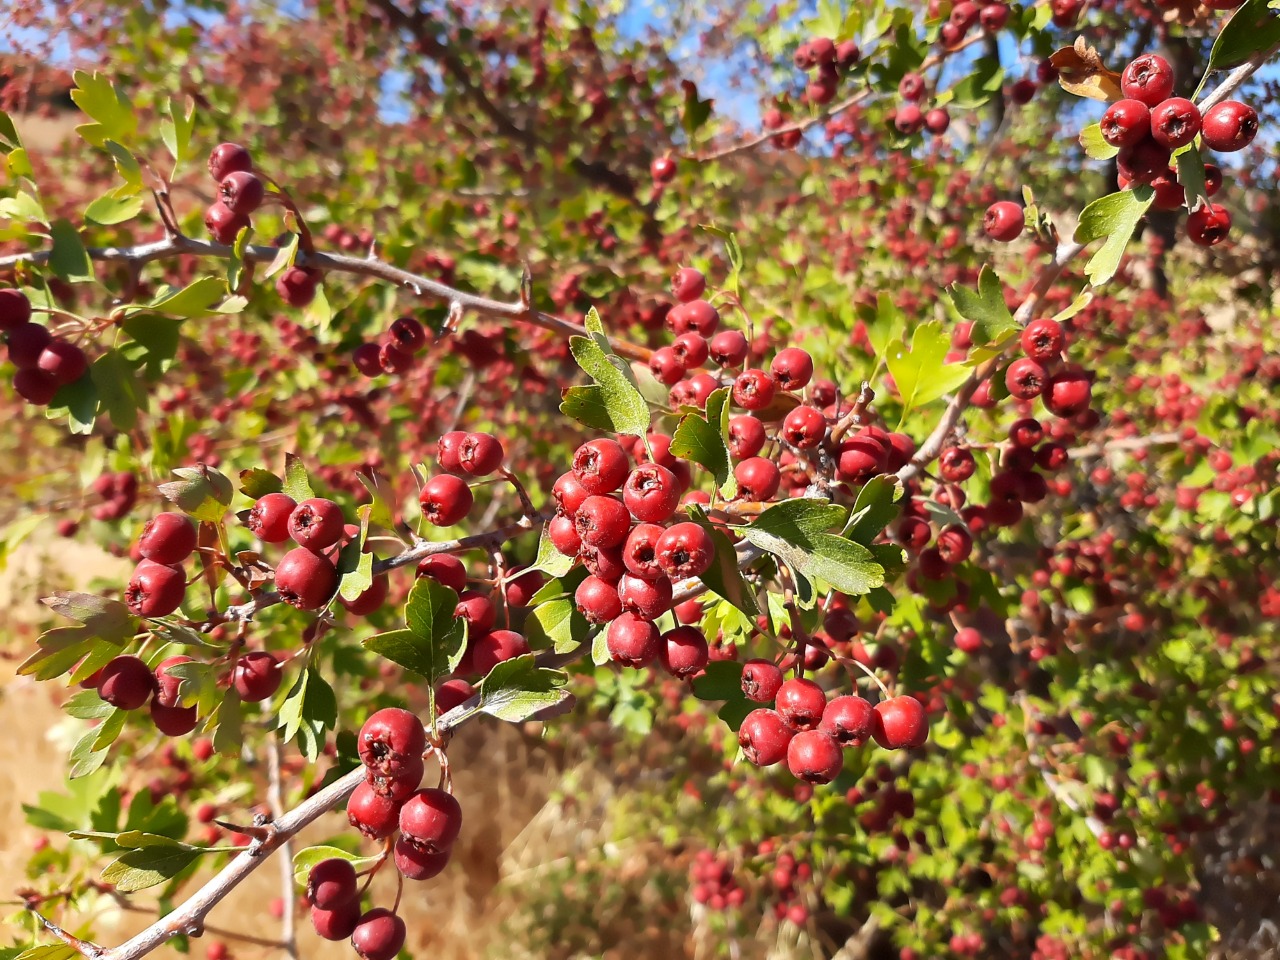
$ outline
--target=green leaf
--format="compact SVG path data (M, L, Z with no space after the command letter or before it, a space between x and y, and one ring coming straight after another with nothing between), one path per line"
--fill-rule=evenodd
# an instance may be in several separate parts
M705 124L711 113L712 105L714 101L710 99L704 100L699 97L696 84L688 80L682 82L684 96L681 114L681 124L686 134L692 142L698 130Z
M150 312L155 312L185 318L192 318L204 316L211 312L211 308L221 300L228 291L224 279L210 276L199 278L180 290L166 290L143 309Z
M874 350L877 357L884 357L891 344L906 331L906 318L886 293L879 293L875 307L862 304L856 308L857 316L863 323L867 331L868 340Z
M226 690L217 708L216 721L212 739L215 750L226 757L239 753L242 743L242 722L243 718L242 701L233 685Z
M958 313L973 324L971 335L972 343L979 348L1005 341L1019 328L1005 301L1002 282L985 263L981 269L976 293L956 283L948 288L948 293Z
M716 660L708 663L702 674L694 678L692 687L695 698L710 701L723 701L733 699L743 695L741 681L743 666L741 662L726 660Z
M738 293L740 286L740 277L745 265L745 261L735 233L712 224L701 224L700 228L722 238L730 265L730 271L723 284L723 288Z
M339 593L340 597L350 602L355 600L372 585L373 579L372 571L373 555L363 550L364 535L362 530L362 535L348 543L341 551L338 568L341 575Z
M49 264L54 273L63 280L71 283L92 281L95 279L91 260L76 228L66 218L58 218L50 227L52 243L49 259Z
M570 339L570 349L579 366L593 379L595 385L571 387L564 392L559 410L587 426L604 431L645 437L651 421L651 412L637 386L629 364L613 353L603 332L598 315L593 307L586 316L585 325L590 333L588 337L575 336Z
M357 474L357 478L370 494L370 510L369 523L387 529L394 528L395 522L392 505L395 501L395 494L377 474L370 477L361 472Z
M144 847L128 851L106 867L102 874L103 881L113 884L118 892L131 893L158 885L176 876L202 854L201 848L185 845Z
M730 388L721 388L712 392L706 401L705 418L694 413L684 415L673 433L670 450L673 455L697 463L710 472L724 497L731 498L736 495L737 485L732 472L732 463L728 446L729 400Z
M139 410L146 408L146 396L137 381L135 370L118 349L112 347L99 356L90 366L90 374L99 394L102 406L111 417L113 426L119 431L130 431L136 424Z
M1082 212L1073 238L1081 244L1106 237L1106 243L1094 253L1086 266L1086 272L1092 285L1096 287L1108 281L1115 275L1127 245L1140 220L1154 200L1154 191L1149 187L1141 186L1107 195L1091 202Z
M259 468L241 471L239 478L241 483L240 492L252 499L257 500L269 493L281 492L283 488L283 483L279 477L269 471Z
M315 495L310 484L308 474L302 458L293 453L286 453L286 468L283 486L283 491L297 502L313 498Z
M332 687L313 666L300 673L281 704L277 717L277 728L282 731L282 739L287 743L297 739L300 750L309 761L315 762L324 748L326 731L335 727L337 720L337 701Z
M39 200L31 193L21 189L15 196L0 199L0 217L20 221L32 221L44 224L48 222L48 217Z
M534 654L525 654L496 664L481 682L479 689L480 698L479 711L509 722L522 722L539 713L566 703L572 695L564 687L568 681L567 675L562 671L537 666Z
M946 364L946 357L950 349L950 338L939 321L932 321L917 326L908 349L905 339L891 346L885 356L886 363L893 377L903 403L902 420L914 408L937 399L962 384L971 374L962 364Z
M112 84L106 77L95 72L76 71L73 76L76 86L71 92L70 96L80 109L96 123L91 125L94 129L86 133L84 127L77 128L90 143L101 147L106 137L123 143L131 138L136 131L137 123L129 97Z
M1207 71L1228 69L1242 64L1255 55L1280 42L1280 12L1273 8L1269 0L1247 0L1234 13L1218 35L1211 50Z
M299 234L291 233L288 241L280 246L276 255L263 273L264 279L269 278L293 264L296 258L299 244Z
M127 606L121 601L91 594L70 592L56 592L41 601L56 614L85 626L93 635L121 645L133 635L138 621L129 611Z
M554 578L563 577L573 566L576 558L561 554L549 537L549 523L544 527L540 537L537 555L535 561L530 569L539 570Z
M107 759L108 749L104 748L95 750L94 745L98 737L98 730L94 729L82 735L73 747L69 755L68 780L74 780L88 776L100 769Z
M711 524L700 507L694 505L690 511L691 517L708 531L714 547L714 557L711 565L702 575L700 579L707 588L731 604L748 617L755 617L760 613L755 594L744 579L734 546L724 531Z
M1107 160L1119 154L1119 148L1108 143L1103 137L1099 122L1084 126L1079 135L1079 141L1086 155L1094 160Z
M174 160L174 172L176 172L187 156L192 132L194 128L195 106L193 101L185 116L181 109L176 110L173 98L166 98L165 108L160 126L161 137Z
M843 508L826 505L824 501L809 501L814 505L806 510L800 506L804 501L783 501L767 510L751 525L740 530L743 536L758 547L776 556L795 573L809 579L818 579L851 596L863 595L885 584L885 571L868 548L843 537L820 531L836 524L825 522L824 517L844 516ZM810 586L798 584L807 594Z
M113 225L130 220L141 212L144 202L140 195L126 196L120 197L111 191L92 201L85 210L85 219L101 225Z
M898 513L897 503L904 494L904 486L894 475L872 477L857 494L845 534L849 539L868 546Z
M129 195L142 191L143 187L141 167L136 159L130 151L120 144L112 140L107 140L104 145L107 150L112 156L114 165L125 183L116 189L116 193L122 196Z
M946 92L949 96L938 97L939 104L949 103L956 108L969 110L982 107L1001 91L1005 74L998 57L982 57L974 62L974 71L951 86Z
M349 861L358 872L371 866L379 861L379 857L363 857L335 846L320 845L302 849L295 854L293 864L295 882L301 887L306 888L310 872L315 865L327 859L340 859Z
M1199 201L1209 203L1206 184L1204 163L1197 148L1192 143L1177 154L1176 159L1178 181L1184 189L1188 209L1194 209Z
M199 521L218 522L222 520L234 496L234 488L229 478L211 467L202 464L193 468L178 468L172 472L180 479L161 484L157 487L161 494L185 513Z
M364 640L363 645L374 652L422 676L431 684L455 670L461 661L466 645L466 621L454 615L459 598L456 592L427 576L415 580L404 609L406 628L375 635Z
M92 433L99 405L99 395L91 376L83 376L75 381L60 387L46 410L46 415L51 419L61 419L65 414L69 432L74 435L86 436Z
M181 321L155 314L141 313L126 317L121 325L125 332L144 348L142 357L146 364L148 375L158 378L163 375L170 367L178 349L181 332Z
M577 607L571 594L546 600L537 604L531 611L530 620L526 622L526 631L531 642L541 637L549 641L555 652L562 653L574 650L584 642L589 632L589 625Z
M77 949L66 943L37 945L19 952L13 960L69 960L82 956Z

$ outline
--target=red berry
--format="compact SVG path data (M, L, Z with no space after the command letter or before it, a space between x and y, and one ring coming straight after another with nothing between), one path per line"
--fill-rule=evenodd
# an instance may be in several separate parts
M232 674L233 683L242 700L246 702L260 702L272 696L280 686L282 675L281 663L271 654L264 651L254 651L241 656L238 660Z
M424 881L438 876L448 864L451 854L449 850L441 852L431 852L419 847L402 837L396 841L393 851L393 860L398 871L408 880Z
M797 730L807 730L816 729L822 718L827 702L825 693L819 685L813 681L801 676L784 682L778 691L776 698L776 709L788 725Z
M1217 152L1234 152L1242 149L1252 142L1258 131L1258 117L1252 107L1237 101L1225 101L1214 106L1205 114L1202 124L1203 142L1208 148Z
M395 344L399 350L409 353L416 353L426 345L427 339L426 330L418 320L410 316L400 316L390 326L387 334L389 341Z
M419 760L426 747L426 735L421 722L412 712L399 708L383 708L369 717L362 726L357 738L357 749L361 760L372 772L389 777L399 776L412 761Z
M617 593L623 610L641 619L654 621L671 607L672 585L669 579L664 576L651 580L642 579L628 574L623 576L618 582Z
M1014 361L1006 370L1005 381L1010 394L1017 399L1028 400L1039 396L1045 384L1047 375L1041 365L1027 356Z
M843 695L832 699L826 706L817 729L831 738L837 743L844 746L859 746L866 742L871 733L873 718L872 706L867 700L855 695Z
M656 184L666 184L671 182L675 177L677 170L675 161L669 157L658 157L652 161L650 169L652 178Z
M766 708L759 708L748 714L738 731L739 744L747 760L757 766L771 766L784 759L794 733L777 712Z
M1030 359L1039 363L1046 363L1056 359L1061 354L1064 344L1064 335L1061 325L1055 320L1048 318L1040 318L1029 323L1020 336L1020 344L1025 355Z
M707 361L709 354L708 342L701 334L694 332L689 332L681 335L676 339L671 348L673 355L685 371L697 369Z
M784 676L780 668L771 661L762 659L751 659L744 664L741 681L742 690L748 699L761 703L768 703L774 700L784 681Z
M402 374L410 370L415 365L416 359L413 354L399 349L394 343L389 342L381 344L378 348L378 367L381 372L391 374Z
M265 543L280 543L290 539L289 524L290 517L297 505L292 498L281 492L269 493L258 499L246 518L246 524L254 535Z
M764 457L754 457L742 461L735 467L734 474L739 490L739 496L750 501L768 501L777 493L781 480L781 473L776 463Z
M181 604L185 593L185 577L181 569L145 559L137 565L125 591L125 601L130 611L136 615L149 618L164 617L176 611Z
M139 551L143 557L161 564L180 564L188 558L196 547L197 537L196 527L186 515L173 512L166 512L157 515L147 522L143 529L138 542Z
M27 402L37 406L48 405L55 397L59 388L57 377L38 369L18 369L14 376L14 391Z
M347 611L356 616L366 616L382 608L389 594L389 581L387 576L383 574L374 577L369 587L362 591L355 599L350 600L340 597L339 600Z
M817 730L797 732L788 745L787 760L789 771L799 779L816 784L829 783L838 776L843 767L843 756L840 746L829 736Z
M298 609L315 610L324 606L336 592L338 585L338 573L332 562L324 556L302 547L291 549L282 557L275 569L276 588L284 601Z
M1153 137L1147 137L1131 147L1122 148L1116 159L1118 174L1131 184L1148 184L1168 170L1171 156L1169 149L1161 145Z
M219 200L210 205L206 210L204 218L204 223L212 238L219 243L230 245L235 242L239 233L249 226L249 220L247 216L237 214Z
M584 444L574 452L572 467L573 475L590 495L606 494L617 489L627 477L629 464L628 456L619 443L608 439L597 439Z
M734 368L741 366L746 358L749 348L745 335L739 330L726 330L713 335L708 344L708 353L710 358L721 367Z
M239 171L250 171L252 167L251 157L247 149L237 144L225 142L215 147L210 154L208 162L208 169L211 176L215 181L220 183L231 173Z
M707 570L714 558L714 545L708 532L697 523L688 521L678 523L667 529L659 539L656 549L657 563L672 581L699 576Z
M468 622L471 636L474 637L488 631L493 625L496 619L496 608L488 596L475 590L467 590L460 594L459 601L455 607L455 616L460 617Z
M172 707L165 707L153 698L149 706L149 710L152 721L160 733L170 737L178 737L188 735L198 724L197 706L185 707L180 706Z
M487 433L469 433L463 439L458 449L458 459L460 468L469 475L479 477L487 476L499 470L502 466L505 456L504 447L498 439Z
M11 331L30 321L32 313L32 307L29 299L21 290L10 288L0 289L0 332Z
M449 793L440 789L428 788L416 792L404 805L400 812L399 825L402 834L414 844L431 852L441 852L450 848L459 836L462 824L462 810L457 800Z
M664 346L654 351L649 360L649 368L654 377L665 386L672 386L676 384L685 376L687 369L685 365L672 347Z
M474 641L472 649L472 665L476 673L488 674L497 664L531 652L527 639L522 634L509 630L492 630Z
M659 660L664 669L671 675L682 679L694 676L705 668L709 659L709 650L706 638L702 631L695 626L683 625L668 631L661 636L662 643L659 653Z
M976 465L971 452L967 449L956 447L950 447L943 450L939 458L939 470L944 480L953 483L963 482L973 475Z
M812 358L807 351L797 348L784 348L774 358L769 369L775 382L785 391L797 391L806 387L812 378L814 367Z
M751 411L759 411L769 406L775 396L776 384L770 375L758 369L744 371L735 379L732 389L732 401L741 408Z
M715 307L705 300L697 299L679 304L671 309L666 318L667 326L678 336L690 332L697 333L706 338L711 338L719 324L720 316Z
M664 467L653 463L647 463L639 466L629 474L623 488L623 501L626 507L637 520L649 523L662 523L673 515L678 505L681 491L674 474Z
M782 429L782 436L785 441L800 449L812 449L818 446L825 435L827 423L822 413L814 407L807 405L800 405L791 410L784 419Z
M571 518L575 515L582 504L591 494L572 472L568 472L559 476L552 489L552 494L558 505L560 511Z
M925 116L920 107L913 103L907 103L896 109L894 116L894 126L903 135L913 136L925 128Z
M1020 235L1025 225L1025 215L1022 207L1013 201L998 201L990 206L986 212L983 223L984 230L989 237L999 242L1010 242Z
M671 287L673 296L681 303L687 303L701 298L706 288L706 280L701 271L690 267L682 267L673 275Z
M351 936L360 920L361 913L359 899L354 898L331 910L324 910L314 905L311 909L311 921L317 935L327 940L334 941L344 940Z
M334 501L323 498L310 498L298 504L291 513L288 522L288 530L291 537L297 544L315 552L319 552L337 543L343 536L345 523L341 508Z
M588 622L597 624L609 622L617 617L623 611L616 586L594 575L590 575L581 582L575 592L575 604Z
M887 749L896 749L921 746L928 738L928 728L924 708L918 700L909 696L898 696L881 701L875 705L872 729L872 735L878 744Z
M449 474L442 474L434 477L423 487L419 495L419 501L424 518L434 526L451 526L460 522L469 514L473 504L473 494L464 480Z
M451 473L457 473L461 471L459 456L461 445L468 433L461 431L450 431L440 438L437 445L437 461L442 470Z
M924 127L931 135L938 136L946 132L950 123L950 114L943 108L933 108L924 115ZM1001 9L1007 9L1002 6Z
M1044 402L1047 409L1058 417L1071 417L1081 413L1089 407L1091 396L1090 380L1084 370L1074 365L1070 365L1055 373L1049 380L1044 391Z
M248 216L260 206L265 196L265 186L260 178L248 171L232 171L219 183L219 199L237 215Z
M505 587L505 596L508 604L513 607L524 607L529 605L535 595L546 583L546 578L542 572L537 570L529 570L507 580Z
M971 627L964 627L957 631L954 639L955 647L968 655L975 653L981 648L981 634L975 629Z
M564 514L557 514L550 522L548 528L548 536L557 551L566 556L576 556L582 547L582 542L577 530L576 523L574 519Z
M617 616L609 625L606 636L606 645L611 658L616 662L637 668L649 665L658 657L663 645L658 628L651 622L625 612Z
M623 542L630 528L630 517L626 506L615 496L589 496L579 508L574 519L577 533L583 544L599 548L613 547Z
M957 525L952 525L945 528L938 534L937 543L937 550L943 561L949 565L954 565L964 562L971 555L973 544L972 537L964 527Z
M275 286L277 293L287 305L296 308L304 308L313 301L320 281L320 272L307 268L299 267L295 265L284 269L277 278Z
M332 910L354 899L357 893L357 879L356 872L350 861L336 857L320 861L309 872L307 886L307 899L312 905L324 910Z
M1172 150L1190 143L1201 131L1201 114L1195 104L1185 98L1171 97L1158 104L1150 113L1151 136L1161 145Z
M1216 204L1203 205L1187 217L1187 233L1191 240L1198 245L1206 247L1215 246L1228 236L1231 224L1231 216L1224 206Z
M427 576L458 593L462 592L466 585L466 569L462 561L452 554L441 553L427 556L420 561L416 569L416 576Z
M627 537L622 549L622 561L627 571L635 576L647 579L654 579L665 575L657 560L657 545L665 529L653 523L640 523L635 526Z
M136 656L123 655L114 658L103 667L99 674L98 693L102 699L118 709L127 710L137 709L146 703L156 688L155 676L146 663Z
M37 368L55 379L59 386L76 382L88 371L88 361L83 351L77 346L63 339L55 338L41 353L37 361Z
M357 955L364 960L391 960L402 950L406 937L406 927L403 920L389 910L382 908L375 908L363 914L351 935L351 944Z
M750 415L739 415L730 420L728 445L731 453L735 458L744 459L756 456L763 447L766 440L764 425L758 418Z
M1117 147L1133 146L1147 136L1151 128L1151 111L1147 104L1135 99L1124 99L1109 105L1100 122L1102 136L1107 143Z
M1166 60L1154 54L1145 54L1136 58L1127 65L1121 75L1121 86L1124 97L1138 100L1150 107L1155 107L1172 95L1174 83L1174 76L1172 68Z
M18 370L37 370L41 356L45 350L53 341L52 335L46 327L34 322L27 322L8 331L6 342L9 359Z

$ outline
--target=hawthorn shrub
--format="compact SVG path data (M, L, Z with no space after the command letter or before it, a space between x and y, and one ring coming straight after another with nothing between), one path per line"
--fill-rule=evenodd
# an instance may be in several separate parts
M463 883L452 855L472 816L452 770L489 762L449 747L463 723L512 722L576 753L616 787L606 821L645 850L646 872L607 844L509 888L514 938L531 954L565 957L679 941L720 954L762 956L779 945L860 956L1176 957L1264 948L1274 901L1240 912L1271 865L1239 840L1243 824L1267 824L1276 803L1277 424L1270 276L1247 268L1270 257L1265 65L1280 46L1280 21L1266 2L838 3L689 9L677 29L640 5L344 3L206 4L153 17L109 2L26 5L4 87L0 321L8 367L6 454L19 475L5 554L46 521L136 562L122 582L43 598L58 620L26 651L18 673L58 685L75 730L67 793L28 798L31 824L70 837L32 856L10 957L131 960L199 935L221 898L274 854L293 861L280 901L282 946L297 952L294 913L367 960L390 960L415 940L399 909L418 884ZM36 70L41 54L69 64L77 137L41 151L22 139L33 110L56 111ZM122 945L99 947L87 905L141 893L161 917ZM351 829L299 850L295 834L341 806Z

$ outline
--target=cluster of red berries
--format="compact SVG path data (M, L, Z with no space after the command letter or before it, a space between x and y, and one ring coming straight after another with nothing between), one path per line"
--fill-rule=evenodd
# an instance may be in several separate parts
M367 342L357 347L352 356L352 361L357 370L366 377L372 378L385 374L399 374L407 371L416 363L416 355L427 343L426 330L418 320L409 316L401 316L391 324L381 342Z
M842 76L859 61L861 53L856 41L848 40L837 43L828 37L817 37L799 45L794 54L794 62L797 68L809 72L811 76L803 98L808 103L821 106L830 103L835 97Z
M829 699L825 690L816 681L799 676L786 680L780 667L770 660L756 659L745 662L741 680L744 694L754 702L774 704L751 711L739 729L739 743L748 761L759 766L770 766L786 760L789 771L799 779L816 784L831 783L843 769L843 748L862 746L870 737L886 749L914 748L926 742L928 731L925 709L919 700L910 696L887 697L874 705L853 693Z
M925 112L919 105L927 93L927 86L924 76L920 73L912 71L905 74L899 82L899 95L904 102L893 111L892 120L897 130L906 135L913 135L925 131L933 135L940 135L948 129L950 122L950 115L943 107L935 107ZM1007 16L1007 8L1002 4L991 5L1005 10Z
M100 474L93 482L92 487L93 492L103 499L102 503L95 505L90 512L93 519L104 521L118 520L127 515L137 501L138 489L138 479L136 475L127 471Z
M732 862L726 857L717 857L712 851L703 849L698 851L690 868L690 878L693 883L691 894L694 901L717 912L740 907L745 903L747 891L735 881Z
M419 493L419 503L424 519L436 526L453 526L467 517L474 503L474 497L465 477L481 479L503 470L506 454L502 443L491 434L479 432L451 431L441 437L437 446L437 462L446 473L438 474L426 482Z
M51 402L61 387L74 383L87 374L89 364L86 356L79 346L61 337L54 336L47 327L31 320L32 306L27 296L18 289L0 289L0 330L5 336L8 358L15 368L13 383L16 393L32 405L43 406Z
M1171 159L1173 152L1194 142L1198 136L1205 147L1216 152L1237 152L1252 143L1258 131L1258 114L1245 103L1228 100L1215 105L1202 115L1198 106L1186 98L1173 96L1175 77L1171 64L1156 54L1144 54L1129 62L1121 76L1122 99L1110 105L1100 121L1102 137L1109 144L1118 148L1117 163L1120 186L1149 185L1154 191L1154 208L1162 210L1177 210L1185 204L1185 192ZM1187 234L1195 244L1212 247L1227 237L1231 223L1230 213L1219 204L1203 204L1188 215ZM1222 187L1223 174L1216 165L1205 164L1206 194L1211 197Z
M218 198L206 209L204 222L214 241L232 245L241 231L250 225L250 217L262 204L267 196L264 180L254 171L252 157L246 148L238 144L224 142L214 148L208 159L208 172L218 184ZM321 275L314 269L290 265L281 272L276 282L276 291L288 305L297 308L305 307L314 299Z
M1046 317L1032 322L1022 330L1020 341L1024 356L1012 362L1005 370L1005 383L1010 395L1018 400L1028 401L1040 397L1046 409L1052 414L1064 419L1073 418L1088 410L1091 402L1091 381L1088 372L1078 365L1063 363L1061 355L1064 344L1064 331L1057 321ZM1027 445L1033 447L1038 439Z
M421 787L427 743L423 725L410 711L388 707L371 715L360 730L357 747L367 775L347 801L348 821L369 840L386 840L398 832L392 851L393 862L404 879L423 881L437 876L447 864L462 827L462 809L449 790ZM316 864L308 875L307 894L314 930L329 941L350 938L353 947L364 960L389 960L399 952L405 940L405 925L393 911L378 907L363 912L357 874L350 861L334 857Z
M952 5L946 21L939 30L939 41L944 49L952 50L965 40L970 31L979 25L983 31L993 35L1006 27L1012 11L1004 0L989 0L989 2L973 2L973 0L961 0ZM931 19L934 12L934 7L931 3L930 10Z

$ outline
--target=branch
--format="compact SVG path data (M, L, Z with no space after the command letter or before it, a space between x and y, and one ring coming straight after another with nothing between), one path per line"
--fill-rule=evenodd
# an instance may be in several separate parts
M1134 438L1122 438L1074 448L1068 450L1068 457L1072 459L1082 459L1101 455L1114 451L1126 451L1144 449L1154 446L1181 443L1183 438L1179 433L1169 432Z
M284 951L291 960L299 960L296 930L296 902L292 864L293 854L291 838L284 838L279 848L282 855L279 861L282 905L283 910L281 935ZM268 801L274 820L280 820L286 813L283 800L281 743L278 737L271 736L268 743Z
M428 297L457 305L458 309L479 315L525 322L569 336L588 336L582 325L537 310L521 302L509 303L462 291L429 277L415 274L379 260L316 252L310 254L299 251L296 260L297 265L332 273L342 273L379 279L409 290L417 297ZM177 236L127 247L96 247L86 250L92 260L139 266L148 262L186 255L230 258L233 250L229 246L182 236ZM22 263L43 264L50 260L51 250L42 250L0 257L0 271ZM249 245L244 252L245 261L270 263L280 254L281 248L263 245ZM653 352L647 348L621 341L610 341L618 355L646 363Z
M1220 85L1200 102L1198 106L1202 114L1206 112L1214 106L1226 100L1238 89L1280 49L1280 42L1256 54L1243 64L1231 71Z

